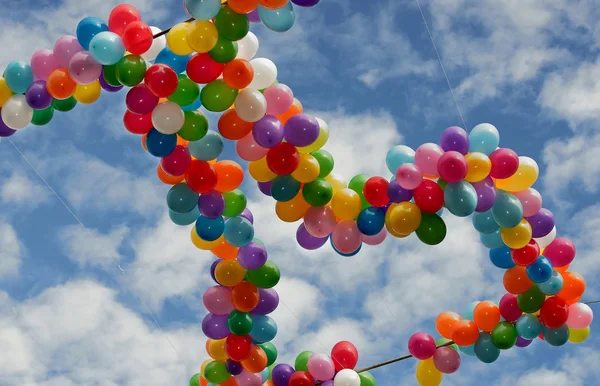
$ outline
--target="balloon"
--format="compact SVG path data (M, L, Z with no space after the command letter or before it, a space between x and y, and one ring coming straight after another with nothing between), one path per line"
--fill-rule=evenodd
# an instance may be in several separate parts
M215 18L214 23L218 31L218 35L230 41L236 41L242 39L249 31L249 22L247 16L242 14L237 13L231 9L228 5L224 5Z
M395 174L396 180L400 186L404 189L409 190L413 190L419 186L423 180L423 176L421 172L415 164L409 163L403 163L397 170Z
M225 84L223 80L214 80L202 88L200 95L203 106L209 111L216 112L221 112L226 110L231 107L235 103L238 96L238 90L231 88ZM242 100L245 102L249 97L245 94ZM254 107L256 108L260 108L260 104ZM238 109L235 110L239 113ZM240 118L244 119L241 115Z
M171 154L161 159L161 166L164 171L168 174L172 176L181 176L185 174L189 167L191 163L191 156L187 147L180 145L178 145Z
M261 0L232 0L234 1L228 0L227 4L233 11L239 14L246 14L256 10Z
M293 102L294 96L292 90L286 85L277 83L270 86L265 90L264 95L267 102L267 114L272 115L279 115L285 113L291 106Z
M132 87L144 81L146 70L146 61L137 55L127 55L120 59L116 66L116 77L120 84L130 87Z
M32 108L36 110L42 110L46 109L51 106L53 98L48 92L46 86L46 82L42 81L34 81L29 87L25 95L27 104Z
M500 232L500 230L499 230L489 234L480 234L480 240L484 246L490 249L496 249L504 247L505 245L502 239Z
M250 60L250 64L254 70L254 77L252 83L247 87L259 90L266 89L274 83L277 77L277 68L274 63L270 60L265 58L258 58Z
M219 133L226 139L235 140L239 140L243 138L253 131L254 123L247 122L241 119L237 113L235 109L230 109L223 113L219 119L218 124Z
M119 62L119 60L125 55L125 49L121 37L114 33L107 31L103 31L94 36L90 43L89 51L92 57L99 63L103 65L113 65ZM60 58L56 51L56 46L55 48L55 54L61 63Z
M202 330L205 335L211 339L222 339L226 338L229 334L229 329L227 325L227 315L217 315L209 313L204 318L202 322Z
M289 118L295 115L303 112L303 108L301 103L295 97L291 107L283 114L277 116L278 119L284 124L286 123Z
M478 152L489 155L497 149L499 144L500 138L498 131L493 125L487 123L481 124L474 127L469 134L469 152Z
M267 364L267 357L265 353L261 347L257 345L253 345L248 358L242 361L242 365L245 369L251 373L259 373L266 368Z
M559 293L562 288L564 284L564 280L561 274L553 270L551 277L547 281L537 284L541 292L547 295L555 295Z
M238 189L228 192L224 192L223 195L226 204L224 214L224 216L232 218L242 214L247 205L247 201L246 197L243 192Z
M532 342L532 340L528 340L521 338L523 337L518 337L515 346L522 348L525 347L529 346Z
M536 338L541 332L542 326L537 316L529 314L523 314L517 321L516 326L517 332L519 336L523 338L528 340L532 340Z
M439 159L441 158L444 153L441 147L436 144L432 143L427 143L422 145L416 150L415 155L415 163L419 170L423 172L426 176L437 177L438 175L438 171L437 167Z
M256 161L264 159L266 164L266 155L269 150L259 145L255 140L252 133L250 133L244 137L237 142L236 147L236 151L239 156L243 159L247 161ZM267 169L270 175L271 174L270 170Z
M313 116L302 113L293 116L284 124L284 139L291 144L298 147L308 146L314 142L318 138L320 131L319 123Z
M495 202L497 194L494 184L493 180L488 176L487 178L479 182L472 183L472 185L475 189L477 196L477 205L475 211L478 212L484 212L492 208Z
M542 325L542 333L544 340L553 346L561 346L565 344L569 339L569 329L567 325L563 325L555 329L552 329Z
M258 288L254 284L247 282L242 282L234 287L231 293L231 297L233 305L238 311L243 312L250 312L258 305L259 301L259 295Z
M523 207L523 216L527 217L535 215L542 207L542 198L539 192L533 188L529 188L519 192L514 193L521 203Z
M492 213L496 222L503 228L512 228L519 225L523 218L523 207L519 200L512 194L506 191L498 190L496 200L492 208Z
M360 232L355 221L349 220L343 220L338 222L332 233L331 238L332 243L338 251L345 254L349 254L355 251L360 247L362 240Z
M189 15L198 20L209 20L214 18L218 14L221 9L221 0L184 0L184 6L186 11Z
M168 100L177 104L180 106L188 106L194 103L199 98L200 92L198 85L191 80L185 75L179 75L178 80L177 87L173 93L167 97Z
M219 34L215 26L212 22L204 20L195 20L189 24L187 32L187 43L192 50L199 53L206 53L213 49L217 45Z
M185 22L174 25L167 34L166 40L168 48L175 54L182 56L192 54L194 51L190 46L188 42L188 30L190 26L190 22Z
M539 256L535 262L526 268L528 277L535 283L543 283L550 279L552 275L553 270L552 265L548 259L544 256Z
M1 109L1 116L3 124L7 127L13 130L19 130L25 128L31 121L33 117L33 110L27 103L25 95L15 94L8 99Z
M230 289L226 287L220 286L213 286L206 290L203 296L203 303L206 309L211 313L217 315L227 315L235 309L232 303L232 294Z
M343 369L335 375L334 382L334 386L360 386L361 380L358 374L354 370L350 369Z
M557 328L561 326L567 322L569 311L569 307L563 299L553 296L546 299L540 310L540 321L546 326L550 328Z
M222 137L217 133L213 131L208 131L201 139L194 141L188 142L188 147L192 155L196 158L200 160L209 161L215 159L219 157L223 151L224 146Z
M235 217L233 218L229 218L225 224L224 235L226 241L231 245L237 247L241 247L247 245L251 242L254 237L254 229L251 223L247 219L240 217Z
M65 35L56 40L53 51L54 57L56 61L56 67L67 68L69 65L71 58L77 53L84 50L80 44L75 36ZM97 35L104 34L109 34L109 32L102 32ZM90 43L90 52L92 46Z
M225 202L223 197L220 193L213 191L202 194L198 199L198 206L202 215L208 218L216 218L222 216L225 209Z
M484 363L493 363L499 358L500 354L500 349L493 343L493 337L489 333L483 332L479 335L474 347L475 354L480 361Z
M215 163L214 167L218 177L217 184L214 189L219 192L225 192L232 191L238 188L241 184L243 180L244 176L243 170L240 165L233 161L224 160L219 162Z
M357 221L356 219L358 228L362 235L370 236L374 236L380 233L384 227L385 221L385 214L381 209L372 207L363 209L358 216Z
M479 329L485 332L491 332L494 328L500 321L501 314L499 309L497 305L492 302L488 301L483 301L478 303L474 311L474 321L477 325Z
M570 328L577 329L583 329L588 327L591 325L593 318L593 312L591 308L586 304L582 303L574 303L569 306L568 318L566 323Z
M517 172L509 178L496 180L496 188L512 192L520 192L529 188L536 182L539 174L539 168L536 162L532 159L528 157L519 157L519 166Z
M569 342L576 344L578 344L584 342L588 337L590 333L590 327L586 327L582 329L575 329L569 328Z
M280 202L286 202L292 200L298 193L300 191L301 183L297 181L291 176L277 176L273 181L271 187L271 196L276 200Z
M201 194L208 193L215 188L217 181L217 176L214 167L205 161L194 159L191 163L186 172L186 182L193 190Z
M437 318L435 323L436 329L444 338L451 339L452 337L452 331L455 325L458 321L462 319L459 315L453 312L444 312L439 314Z
M312 376L307 372L303 371L296 371L290 376L289 381L289 386L309 386L314 384L314 380Z
M253 269L257 269L264 265L267 260L267 252L264 246L258 243L254 242L250 242L250 243L240 248L238 252L237 258L240 265L246 269L252 270Z
M532 231L531 226L527 220L522 219L518 225L512 228L502 228L500 232L502 240L505 244L511 248L515 249L519 249L524 247L528 245L531 240L531 233Z
M478 182L483 180L489 175L491 168L491 164L490 160L484 153L476 152L470 152L465 157L467 164L467 173L465 177L464 177L466 181L471 182Z
M500 148L493 151L489 156L491 163L491 169L489 174L492 178L499 179L505 179L510 177L515 174L518 169L519 163L519 157L513 150L504 148Z
M256 122L265 116L267 105L266 101L262 93L257 90L249 88L246 88L238 94L235 100L235 108L236 112L241 119L247 122Z
M108 21L109 30L118 35L123 35L124 32L127 26L132 23L141 20L141 17L137 9L131 5L127 4L121 4L114 8L111 12Z
M143 115L150 114L158 104L159 98L151 92L145 84L140 84L130 89L126 97L126 103L128 110L132 113L139 115Z
M175 103L169 101L165 101L157 105L152 112L152 122L155 129L164 134L175 134L183 127L185 120L185 116L183 111L180 106Z
M402 164L415 162L415 154L416 154L414 150L404 145L396 145L389 150L386 156L386 163L388 168L391 173L395 175L397 170Z
M414 191L414 201L421 210L423 212L432 214L438 212L444 206L444 192L438 184L430 180L423 180L420 184Z
M296 358L294 367L296 371L308 371L308 363L309 359L313 353L310 351L304 351L299 354L298 354Z
M500 227L493 218L492 211L488 210L489 211L473 213L472 221L475 229L479 232L484 234L488 234L497 231Z
M416 378L420 386L438 386L442 381L443 376L441 372L436 368L432 357L430 359L423 361L419 361L417 365L416 372Z
M154 61L163 50L166 46L166 36L162 35L162 36L153 39L150 48L140 55L147 61ZM154 26L150 26L150 29L153 35L155 35L161 32L160 28Z
M73 97L80 103L85 104L89 104L93 103L99 99L101 92L101 88L99 82L97 81L88 85L77 85Z
M291 29L295 22L295 12L291 3L289 2L279 8L275 9L270 9L263 6L258 6L258 12L260 19L265 26L271 30L277 32L285 32Z
M552 231L547 235L541 238L536 238L535 240L539 246L541 248L545 248L554 241L554 240L556 236L556 227L554 227Z
M153 37L153 33L148 25L140 21L134 21L127 25L122 34L123 43L127 51L135 55L143 55L152 45Z
M469 152L469 137L466 131L459 127L453 126L444 130L441 136L440 141L441 148L446 152L453 151L459 152L460 154L465 155Z
M394 180L389 183L388 188L388 195L391 202L399 203L401 202L410 201L413 197L413 191L402 188L396 180Z
M518 299L516 295L508 293L504 295L501 299L499 305L500 315L508 322L513 322L517 321L522 314L522 312L518 305Z
M276 264L268 260L263 266L255 270L248 270L248 280L254 283L257 287L265 289L269 288L273 288L279 281L280 277L280 273L279 269Z
M191 55L177 55L171 51L168 47L164 47L159 53L155 60L155 64L163 64L167 65L176 73L181 73L185 71L187 66L192 57ZM189 71L188 72L188 76L193 79ZM165 39L165 45L166 43L166 37L163 35Z
M436 352L436 344L434 339L428 334L421 332L419 332L414 334L409 338L408 345L409 352L416 358L421 360L425 360L433 357Z
M525 267L517 266L509 269L505 272L503 280L504 286L507 292L514 294L520 294L525 292L530 289L533 284L531 280L528 278Z
M517 331L515 327L512 323L506 322L500 322L495 326L491 332L491 338L494 345L501 350L505 350L510 348L514 346L517 340L518 336Z
M532 264L537 260L540 253L540 248L535 240L530 240L528 244L522 248L516 249L511 250L511 257L515 264L522 266L528 266Z
M234 286L242 282L246 273L246 270L242 268L240 264L235 260L230 260L226 259L219 262L215 270L215 276L217 280L221 285L226 286Z
M238 59L233 60L225 65L223 72L223 79L228 86L235 89L243 89L247 87L251 82L254 76L254 70L250 63L244 59Z
M528 217L527 220L532 226L532 237L539 238L547 235L551 232L554 227L554 215L548 210L543 208L532 216Z
M419 226L416 231L417 237L424 243L428 245L435 245L439 244L443 241L445 237L447 232L447 228L445 222L439 215L435 214L422 213L421 222Z
M515 263L511 257L511 249L506 246L501 246L501 247L490 250L489 254L490 260L494 266L504 269L508 269L514 267Z
M259 46L259 42L255 34L249 31L246 36L237 42L238 44L238 51L237 58L247 60L251 60L256 54L258 50Z
M328 355L324 354L315 353L310 356L307 362L307 369L312 376L317 379L322 380L332 380L335 373L335 368L334 363Z
M351 343L347 341L340 341L333 346L331 353L331 357L334 363L336 371L339 371L343 369L354 369L358 361L358 352L355 346Z
M289 386L289 380L294 372L294 368L287 364L279 364L275 366L271 372L271 378L275 386Z
M56 110L62 112L66 112L71 111L77 104L77 102L72 96L68 98L63 100L55 99L52 103L52 107Z
M566 272L562 274L564 280L564 284L562 289L556 296L563 299L569 304L575 303L583 294L585 290L586 286L585 281L581 275L575 272Z
M31 123L34 125L38 126L42 126L48 124L52 119L54 115L54 107L50 106L43 110L34 110L32 119ZM1 133L0 137L2 137Z
M449 211L455 215L461 217L465 217L473 213L477 206L477 194L475 188L470 183L463 181L456 183L449 183L444 190L444 198L445 204Z
M51 72L60 67L57 59L52 50L42 49L35 52L32 57L30 63L32 72L35 78L46 81ZM0 107L2 104L0 102Z
M61 100L66 99L72 96L76 89L77 85L70 77L67 70L61 68L53 71L49 76L46 83L47 90L51 96L57 99Z
M299 6L306 7L311 7L319 3L320 0L291 0L291 2ZM369 385L364 385L367 386Z
M250 335L255 342L262 343L267 342L273 340L277 333L277 326L274 320L268 316L262 315L254 315L254 323Z
M519 294L517 299L519 307L523 312L531 314L537 312L541 308L544 303L545 299L545 295L540 291L536 284L533 284L525 293Z
M270 342L266 342L264 343L258 344L263 350L265 353L267 357L267 366L272 366L277 358L278 354L276 347ZM263 374L263 380L265 380L270 377L271 369L266 369L267 373L267 375Z
M238 47L237 42L228 40L226 38L219 36L217 43L213 49L208 53L211 58L216 62L224 64L229 62L235 59L237 55L238 51Z
M436 350L433 360L435 367L441 372L445 374L450 374L456 372L460 366L461 362L460 356L456 350L450 347L441 347Z
M563 238L555 238L544 250L544 254L552 264L553 267L563 267L571 263L575 257L576 249L573 243L569 239Z
M177 213L186 213L190 212L193 208L197 206L198 198L198 194L190 189L186 183L180 183L173 186L169 191L167 195L167 204L169 208L173 211Z
M457 345L462 346L469 346L476 343L479 334L479 330L477 326L473 321L462 319L455 323L452 329L452 333L451 338Z
M23 61L14 61L9 63L5 70L4 74L4 78L7 86L16 94L24 94L33 82L33 72L31 66L27 63Z

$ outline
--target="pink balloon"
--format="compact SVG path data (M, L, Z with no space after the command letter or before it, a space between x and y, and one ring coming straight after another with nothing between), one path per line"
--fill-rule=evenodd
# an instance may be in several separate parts
M59 67L64 68L68 68L71 59L75 54L84 50L79 43L76 37L70 35L66 35L59 38L56 42L54 48L54 54L58 63Z
M386 238L388 233L386 228L384 227L378 234L371 236L362 235L362 240L365 244L370 245L378 245L382 243Z
M468 168L467 162L464 156L460 153L456 151L448 151L442 155L438 161L438 172L441 178L449 183L457 183L464 179L467 174Z
M411 336L408 342L408 348L410 353L416 358L421 360L425 360L433 357L436 352L436 344L434 338L430 335L423 332L417 332Z
M145 115L151 113L158 104L160 99L153 93L149 90L145 84L139 84L129 90L126 96L126 105L129 111L135 114L141 115Z
M494 178L501 179L505 179L510 177L516 173L518 169L519 165L519 159L517 153L510 149L506 148L499 148L490 154L489 158L491 162L491 167L490 176Z
M542 197L540 193L536 190L532 188L529 188L523 191L514 193L515 195L520 201L523 207L523 217L530 217L537 213L542 207Z
M336 219L332 209L326 206L321 207L312 207L307 210L304 219L305 228L313 237L322 238L329 236L335 228L336 224Z
M333 361L329 356L325 354L316 353L311 355L309 359L307 364L309 373L316 379L320 380L325 381L333 379L335 372L335 367Z
M225 315L230 313L234 308L231 298L231 291L229 288L221 286L213 286L206 290L203 296L203 303L206 309L211 313L218 315Z
M34 53L31 59L31 67L34 75L37 79L46 81L51 72L60 67L54 54L52 50L46 49L41 49Z
M187 146L179 145L169 154L161 159L160 164L162 168L168 175L175 176L179 176L184 175L187 171L192 161L190 152Z
M568 318L566 323L568 327L575 329L582 329L590 326L593 320L593 311L587 304L583 303L576 303L569 306Z
M351 220L340 221L336 226L332 234L332 243L338 251L345 254L349 254L355 252L360 247L362 238L355 221Z
M85 51L80 51L71 58L68 69L71 79L77 83L83 85L87 85L93 83L98 80L102 72L102 65L95 60L93 58L89 52Z
M414 190L420 185L423 180L423 176L421 171L415 164L409 163L405 163L398 168L396 172L396 180L401 187L408 190Z
M513 294L505 294L501 299L499 303L499 308L501 316L508 322L514 322L519 319L522 314L522 312L518 305L517 296Z
M433 357L434 364L437 369L441 372L445 374L450 374L456 372L460 366L461 362L460 356L457 351L449 347L439 347L436 351Z
M236 146L236 151L239 156L246 161L256 161L261 159L267 155L269 149L264 148L259 145L255 140L251 131L250 133L241 139L237 141Z
M291 89L287 85L278 83L270 86L265 90L264 95L267 102L267 115L279 115L284 113L290 108L292 104L294 99L294 95Z
M569 239L563 238L555 238L545 249L543 255L548 258L554 267L563 267L571 263L575 257L576 249L573 243Z
M444 153L443 149L439 145L432 143L425 143L418 148L415 153L415 163L418 168L425 174L432 177L436 177L439 176L437 166L439 159Z
M234 377L235 381L238 386L261 386L263 382L262 381L262 377L260 373L255 374L248 371L244 369L242 372Z

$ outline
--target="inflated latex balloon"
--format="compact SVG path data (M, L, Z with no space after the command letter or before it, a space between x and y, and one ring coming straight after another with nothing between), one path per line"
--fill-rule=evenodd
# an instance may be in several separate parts
M153 43L153 31L147 24L141 21L134 21L125 27L122 37L126 50L135 55L141 55L149 50Z
M488 156L498 148L500 137L497 129L492 124L484 123L474 127L469 134L469 151L482 153Z
M175 54L182 56L191 54L195 51L190 47L188 40L188 30L190 26L190 22L183 22L185 23L180 23L173 26L167 35L166 39L168 48Z
M26 96L26 100L29 106L36 110L43 110L51 106L53 98L52 97L47 90L45 81L34 81L29 87L25 95Z
M34 78L32 69L30 65L24 61L15 61L10 63L5 70L4 74L4 78L7 85L14 93L19 94L24 94L33 82Z
M238 49L237 58L247 60L249 61L253 59L257 52L259 47L259 42L255 34L249 31L246 36L237 42L238 44Z
M52 50L44 49L36 51L32 57L30 62L34 77L40 80L47 80L50 73L59 67L58 59L57 59Z
M257 90L250 88L246 88L237 95L234 105L236 112L241 119L247 122L256 122L265 116L267 108L267 103L264 95Z
M90 43L94 36L101 32L109 31L108 25L102 20L96 17L87 17L80 21L77 27L76 33L79 44L83 47L84 50L89 50Z
M506 179L500 179L496 180L496 184L497 188L512 192L521 192L531 187L536 182L539 175L539 168L537 162L530 158L521 156L519 159L519 165L517 171L510 177Z
M33 110L27 103L25 95L15 94L4 104L1 110L1 115L2 121L9 129L16 130L22 129L30 123L33 117Z
M140 55L144 58L144 59L148 61L152 61L156 59L160 53L166 46L166 38L163 34L162 36L153 39L150 48ZM155 35L161 32L160 28L154 26L150 26L150 29L153 35Z
M209 20L213 18L218 14L221 9L221 0L185 0L184 5L185 9L189 15L198 20Z
M194 20L189 26L187 33L187 41L191 49L199 53L207 53L215 47L217 43L219 34L216 27L212 22L203 20Z
M120 36L123 34L127 26L131 23L142 20L138 10L134 6L127 4L122 4L115 7L111 12L109 16L108 22L109 30Z
M93 58L89 52L85 51L80 51L71 58L68 69L69 71L69 76L77 83L83 85L91 84L98 80L102 72L102 65Z
M124 55L126 51L122 41L121 37L114 33L109 31L104 31L94 36L90 43L89 51L93 58L99 63L106 66L116 64Z
M259 90L265 89L270 86L275 82L278 73L277 68L274 63L270 60L265 58L257 58L249 61L254 70L254 77L252 83L247 87Z
M258 14L260 19L265 26L271 30L277 32L286 32L292 28L295 22L296 16L292 3L288 2L280 8L274 9L270 9L264 6L258 6Z
M175 134L183 127L185 120L185 116L183 111L180 106L175 103L169 101L165 101L157 105L152 112L152 122L155 129L164 134Z
M73 96L77 102L84 104L89 104L93 103L98 100L101 94L101 87L99 81L96 81L90 84L82 85L78 84L74 93Z
M443 378L443 374L436 368L432 357L430 359L419 361L417 365L416 372L416 378L419 385L424 386L437 386L441 383Z
M80 44L75 36L65 35L56 40L53 51L58 67L67 68L71 59L76 53L84 50ZM91 50L91 44L90 46L90 52Z

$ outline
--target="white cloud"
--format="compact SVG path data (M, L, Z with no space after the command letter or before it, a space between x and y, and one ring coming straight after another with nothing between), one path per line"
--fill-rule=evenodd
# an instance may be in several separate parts
M47 201L49 197L48 190L43 186L33 181L23 174L15 171L10 177L3 181L3 183L0 187L0 198L3 203L11 205L16 205L20 207L24 207L30 210Z
M88 228L89 232L84 229L80 224L77 224L65 227L58 233L58 237L61 241L66 254L71 260L82 266L98 266L107 269L115 264L120 264L121 259L119 249L125 238L129 233L129 229L123 226L114 228L107 234L103 234L96 230Z
M9 224L0 219L0 278L10 277L18 274L21 263L21 259L24 252L24 248L16 233L15 229Z

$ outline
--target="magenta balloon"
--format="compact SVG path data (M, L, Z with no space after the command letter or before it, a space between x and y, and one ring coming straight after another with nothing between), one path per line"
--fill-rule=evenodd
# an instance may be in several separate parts
M231 298L231 291L229 288L221 286L213 286L206 290L203 296L203 303L206 309L211 313L217 315L227 315L234 310Z
M46 49L41 49L34 53L32 57L30 62L33 74L37 79L46 81L48 77L55 69L59 68L58 62L52 50Z
M147 88L145 84L139 84L129 90L126 97L126 103L128 110L135 114L142 115L150 114L159 103L159 98Z
M422 332L417 332L411 336L408 342L408 348L410 353L416 358L421 360L425 360L433 357L436 351L436 344L434 338L430 335L426 333Z
M66 35L61 37L56 41L53 52L57 62L58 66L62 68L68 68L70 63L71 58L77 53L83 51L83 47L79 44L78 39L74 36Z
M571 263L575 257L576 249L573 243L569 239L563 238L556 238L544 249L543 255L548 258L554 267L563 267Z
M467 174L468 168L467 162L464 156L460 153L456 151L448 151L441 156L438 161L438 165L437 165L439 174L442 179L449 183L457 183L464 179Z
M308 209L304 217L304 223L307 231L315 237L320 238L329 236L335 228L336 224L336 219L332 209L326 205L322 207L312 207Z
M414 190L422 183L423 179L423 175L421 171L415 164L411 163L405 163L398 168L396 172L396 181L403 189L408 190Z
M71 79L77 83L83 85L87 85L95 82L101 76L103 67L93 58L89 52L85 51L81 51L76 53L70 60L68 69Z
M499 303L499 308L501 316L508 322L513 322L517 321L522 314L522 312L518 305L517 296L513 294L505 294L501 299Z
M340 252L346 254L350 254L356 251L361 245L362 239L362 235L358 229L356 222L351 220L346 221L340 221L336 226L331 236L334 247Z
M455 372L459 369L461 362L460 356L457 351L449 347L439 347L436 351L433 357L434 364L437 369L441 372L445 374L450 374Z

